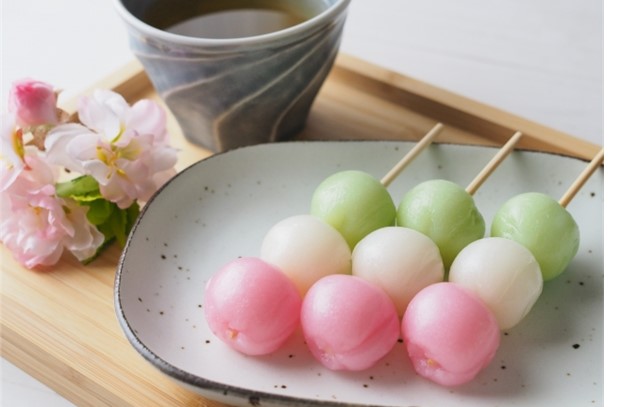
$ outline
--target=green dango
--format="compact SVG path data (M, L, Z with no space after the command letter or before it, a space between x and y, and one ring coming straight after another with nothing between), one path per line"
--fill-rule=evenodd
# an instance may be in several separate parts
M416 186L407 193L400 202L397 212L397 225L414 229L430 237L438 246L446 270L448 270L454 259L461 250L470 243L483 237L485 233L485 220L477 208L473 198L464 188L450 181L438 179L424 182Z
M357 243L369 233L382 227L391 226L395 224L396 208L389 192L379 180L366 172L354 170L347 170L333 174L319 184L312 196L310 213L337 229L343 236L352 250Z
M498 165L508 156L522 136L521 132L517 131L503 146L465 189L453 182L439 179L426 181L416 186L405 194L398 207L397 214L397 225L412 228L430 237L437 245L441 254L446 272L448 272L454 259L461 250L472 242L484 237L486 227L484 218L478 209L472 196Z
M563 272L576 255L580 244L580 233L578 225L566 207L579 190L594 172L600 167L604 159L603 147L593 158L564 194L558 201L545 194L536 192L523 193L512 198L503 204L493 218L491 229L491 236L498 237L503 237L517 241L530 250L539 264L544 282L555 278Z
M580 234L578 226L571 214L555 200L546 194L533 192L518 195L510 199L502 205L494 217L491 226L491 236L507 238L520 243L531 251L539 264L544 281L551 280L563 272L577 253L580 242Z

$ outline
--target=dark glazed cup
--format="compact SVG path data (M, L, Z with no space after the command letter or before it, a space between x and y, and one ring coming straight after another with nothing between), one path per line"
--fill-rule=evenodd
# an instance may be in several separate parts
M219 152L243 146L289 139L303 128L313 102L332 66L337 54L350 0L318 0L326 6L321 13L296 25L273 32L249 37L216 39L192 37L171 33L154 27L144 22L148 13L160 13L160 19L164 19L176 9L193 6L197 2L190 0L177 0L154 12L154 0L114 0L116 8L127 26L131 50L143 65L156 90L176 118L185 137L191 142L215 152Z

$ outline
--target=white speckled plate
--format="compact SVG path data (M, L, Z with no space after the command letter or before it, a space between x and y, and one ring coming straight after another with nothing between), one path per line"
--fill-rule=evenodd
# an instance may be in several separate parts
M263 236L274 223L293 214L307 213L313 189L328 175L344 169L361 169L381 178L413 145L406 142L366 142L295 142L263 145L235 150L200 161L175 177L147 204L122 255L115 282L115 303L117 315L125 334L137 351L166 375L206 397L236 405L470 406L502 406L603 405L603 281L603 169L596 172L568 207L581 228L581 247L575 259L562 276L545 284L544 293L526 319L503 335L500 348L492 364L469 384L449 390L416 376L401 342L372 369L355 373L328 371L311 357L298 333L280 351L265 357L246 357L224 346L210 331L204 320L202 305L204 284L215 270L235 257L258 255ZM538 190L559 199L586 164L578 159L535 152L515 151L476 193L475 199L489 226L494 213L505 200L519 193ZM434 178L444 178L466 186L497 150L492 148L432 144L388 188L396 202L417 183Z

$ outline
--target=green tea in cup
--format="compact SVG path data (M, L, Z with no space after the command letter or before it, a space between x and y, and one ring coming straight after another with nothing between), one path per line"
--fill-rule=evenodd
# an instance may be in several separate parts
M318 1L302 0L298 1L260 0L209 0L195 1L190 3L181 1L162 0L154 3L151 7L145 11L144 21L153 26L175 34L201 38L236 38L260 35L282 30L294 26L312 18L328 8L328 4L322 0ZM192 4L187 7L184 3Z

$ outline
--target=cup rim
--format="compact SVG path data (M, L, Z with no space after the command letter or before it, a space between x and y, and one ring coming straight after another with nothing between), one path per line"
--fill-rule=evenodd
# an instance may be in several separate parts
M169 32L154 27L144 22L132 14L124 5L122 0L114 0L114 4L117 12L126 23L142 32L160 40L183 45L206 47L204 46L220 47L243 46L255 46L282 40L300 35L316 29L320 26L331 20L335 16L341 13L347 7L351 0L337 0L325 10L309 19L295 25L276 31L258 35L242 37L228 38L215 38L193 37L183 35Z

